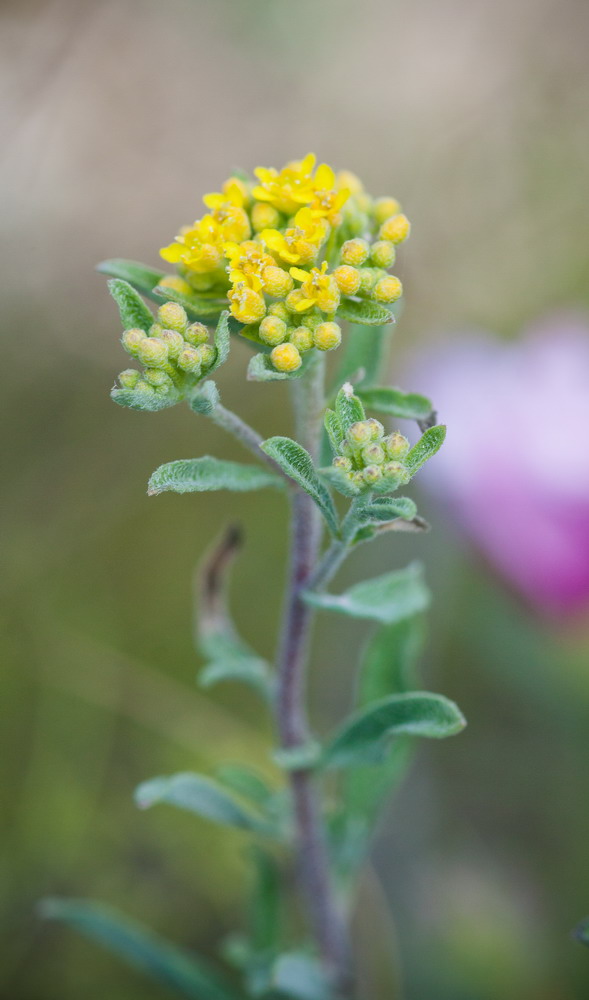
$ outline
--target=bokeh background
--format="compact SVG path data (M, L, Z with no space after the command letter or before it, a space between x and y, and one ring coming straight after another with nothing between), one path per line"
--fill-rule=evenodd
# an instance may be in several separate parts
M154 416L120 410L107 397L114 376L123 366L117 314L94 264L111 255L157 263L157 249L197 214L200 194L217 188L231 166L279 165L312 149L323 159L361 174L370 191L398 196L415 225L399 269L408 293L390 368L395 383L448 334L481 327L508 341L549 310L589 308L587 175L589 170L589 9L586 0L296 0L4 0L0 7L3 140L0 156L4 427L2 638L2 995L15 1000L156 998L160 990L62 928L40 923L35 902L45 894L93 896L113 903L190 947L213 954L219 938L243 918L244 840L167 809L139 815L131 800L132 787L148 776L246 758L263 763L268 730L254 702L225 688L205 695L193 684L197 662L191 645L191 580L195 561L228 520L240 519L248 539L232 588L240 627L262 653L272 655L285 550L285 508L270 494L146 498L144 485L160 462L207 451L236 459L240 453L222 434L179 407ZM416 495L435 529L429 536L391 536L378 550L359 554L340 581L423 558L436 595L423 674L427 685L457 699L471 723L461 738L423 749L374 846L374 864L393 909L407 1000L586 1000L589 988L589 952L570 938L570 930L589 910L589 629L582 613L554 618L529 605L479 554L436 499L434 465L427 495ZM366 634L359 626L325 621L318 630L315 659L316 726L323 731L345 706L351 686L351 650ZM221 388L260 430L289 429L281 387L244 384L245 347L236 346ZM559 425L560 407L554 400L537 418ZM579 463L588 463L579 426L561 430L579 434ZM374 996L392 997L384 979ZM367 910L364 925L381 926Z

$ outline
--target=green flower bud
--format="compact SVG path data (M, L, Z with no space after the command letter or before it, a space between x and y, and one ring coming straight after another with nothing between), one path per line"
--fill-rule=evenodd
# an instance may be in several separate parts
M346 458L352 458L354 454L354 449L351 443L345 438L339 445L339 450L342 456Z
M352 463L351 459L343 456L336 456L333 460L332 464L334 468L338 469L344 472L348 472L352 471Z
M276 316L269 315L262 320L259 326L259 336L262 341L268 345L275 346L284 342L287 335L287 326L283 319Z
M188 325L188 318L185 309L179 304L173 301L169 301L162 304L158 310L158 319L163 328L178 331L176 332L183 333Z
M119 383L122 388L134 389L140 378L140 372L134 369L127 369L120 373L118 377Z
M156 391L154 387L150 385L147 381L142 379L137 382L135 387L135 391L143 396L154 395Z
M122 336L122 344L127 353L134 357L138 357L141 344L147 339L147 336L143 330L138 328L134 328L125 330Z
M215 348L208 344L200 344L195 350L200 359L202 372L208 371L214 363L216 359L217 353Z
M399 462L393 461L387 463L382 467L383 475L388 479L404 484L408 482L410 478L410 476L405 467Z
M303 353L309 350L314 346L313 335L312 331L306 326L302 325L290 331L288 339L290 343L294 344L301 353Z
M373 485L382 479L382 472L380 467L376 465L367 465L362 471L362 478L365 484L369 485Z
M144 374L144 377L147 383L155 389L167 391L174 385L170 377L163 371L156 369L147 369Z
M368 259L369 253L369 245L365 239L356 238L345 242L342 246L341 251L341 259L344 264L359 267Z
M184 348L180 353L177 360L178 367L183 371L189 374L197 376L201 374L201 358L197 348L188 346Z
M396 252L394 244L385 240L378 240L371 246L370 257L371 261L376 267L386 269L390 267L394 264L396 256Z
M372 438L372 432L370 427L368 421L358 421L351 425L347 432L347 439L351 446L356 448L369 443Z
M164 328L161 324L156 322L150 327L149 332L149 337L159 337L161 334Z
M144 365L155 368L163 367L168 364L168 348L166 344L158 338L146 338L139 344L138 355L139 359Z
M386 437L382 442L386 452L387 458L394 461L404 458L410 448L410 444L406 437L399 432L395 432Z
M183 334L184 340L194 347L196 347L207 342L209 337L209 332L206 326L198 321L189 325Z
M374 418L369 418L366 422L370 428L371 438L372 441L380 441L380 440L384 434L384 427L381 422Z
M318 325L313 334L313 344L318 350L325 351L329 351L338 347L341 342L341 329L337 323L331 322L323 322Z
M268 315L276 317L288 324L291 320L291 314L284 303L285 302L274 302L268 308Z
M185 343L184 339L180 333L171 329L162 329L159 339L165 343L168 349L168 355L171 360L176 360L180 352L185 347Z
M370 293L382 276L382 271L378 268L362 267L359 272L360 274L360 283L358 291L358 294L363 295L371 294Z
M361 453L362 461L367 465L380 465L384 463L386 457L384 449L378 443L372 443L363 448Z

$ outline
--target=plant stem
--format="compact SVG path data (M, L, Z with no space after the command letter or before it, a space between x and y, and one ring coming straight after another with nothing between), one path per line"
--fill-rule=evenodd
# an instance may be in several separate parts
M290 487L293 483L276 462L262 451L260 447L264 440L260 434L233 412L218 402L208 415L215 424L234 436L241 444L259 459L269 465L275 473L286 479Z
M321 519L315 504L305 492L297 488L293 494L290 573L278 661L277 719L281 747L291 749L303 745L310 739L305 701L308 645L314 610L302 600L302 592L307 588L316 564L321 538ZM332 884L324 823L312 772L307 769L291 770L290 778L296 834L296 846L299 875L314 936L325 964L342 996L349 995L349 951L343 919L338 907ZM323 359L319 359L306 377L294 383L297 439L315 457L319 447L323 405Z

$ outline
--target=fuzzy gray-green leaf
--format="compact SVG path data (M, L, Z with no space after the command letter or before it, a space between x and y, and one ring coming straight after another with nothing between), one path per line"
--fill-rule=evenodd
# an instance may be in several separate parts
M260 832L270 832L265 821L240 802L235 796L212 779L199 774L187 772L164 777L155 778L144 782L137 787L135 794L135 801L140 808L148 808L156 804L165 803L195 814L213 822L246 830Z
M332 450L336 456L339 452L339 447L344 437L344 433L340 422L334 410L328 408L325 413L324 421L324 425Z
M352 385L347 381L339 390L336 396L335 403L335 410L344 434L346 434L352 424L365 419L365 412L361 400L354 393Z
M140 389L120 388L116 386L110 392L112 400L119 405L131 409L149 412L156 412L174 405L181 401L182 396L176 389L172 388L167 392L161 393L148 387L145 392Z
M147 333L154 322L154 316L146 305L137 291L126 281L118 279L111 279L108 283L108 288L118 307L122 324L124 329L138 328Z
M424 582L422 569L419 564L413 563L404 569L391 572L355 585L341 595L306 591L303 596L307 602L323 610L332 611L352 617L374 620L384 624L395 622L425 609L429 603L429 592Z
M112 908L92 901L72 899L48 898L40 903L40 913L44 918L62 921L86 937L98 943L137 969L149 975L162 984L193 1000L238 1000L239 995L231 988L199 958L171 944L141 924L122 915Z
M199 384L190 395L188 399L191 409L195 412L202 415L210 415L220 401L219 393L215 382L211 380Z
M367 300L358 301L344 298L341 301L337 311L337 318L343 319L359 325L368 325L381 326L389 324L395 321L393 313L375 301Z
M420 439L416 444L409 452L403 462L412 476L439 450L445 439L446 433L446 429L445 425L437 425L426 430Z
M214 334L214 342L216 350L216 358L214 363L210 369L210 373L214 372L217 368L227 360L229 354L231 338L229 319L230 315L228 311L223 311L220 316Z
M353 539L357 532L366 526L387 523L399 519L410 520L416 516L416 504L409 498L403 497L393 498L383 497L362 505L358 503L346 523L346 538Z
M247 371L247 379L250 381L269 381L290 380L299 378L305 373L305 367L304 362L296 371L290 372L282 372L275 369L270 359L266 354L258 353L253 356L250 360Z
M154 295L154 290L164 276L164 272L149 267L139 262L117 258L103 261L97 265L97 271L113 278L121 279L129 283L138 291L154 299L159 298Z
M357 392L367 408L374 411L404 419L419 420L426 420L434 410L431 401L425 397L414 393L405 393L399 389L386 387L363 388L359 387Z
M272 676L268 663L260 658L246 655L236 656L211 661L200 670L198 677L199 686L206 690L221 682L238 682L252 688L263 695L265 699L270 700L273 692Z
M394 736L405 735L432 738L445 738L456 734L464 728L466 723L458 707L451 701L443 696L426 692L409 692L387 697L356 714L346 721L326 748L324 754L324 767L346 767L377 760L385 753L388 740Z
M287 437L276 436L268 439L261 445L261 449L275 461L285 473L310 495L321 511L331 531L335 534L338 529L336 512L330 494L319 478L310 455L301 445Z
M267 487L283 488L283 481L271 472L261 467L223 460L210 456L203 456L199 458L174 461L161 466L151 475L148 486L148 495L155 495L165 491L179 493L211 491L224 489L241 492L255 490Z

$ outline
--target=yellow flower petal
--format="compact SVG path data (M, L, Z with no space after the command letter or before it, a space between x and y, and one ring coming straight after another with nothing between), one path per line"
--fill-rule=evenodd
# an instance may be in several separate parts
M315 176L314 186L319 189L332 190L335 186L335 175L333 169L327 164L323 163L318 166Z
M184 253L186 253L186 247L176 242L175 242L159 250L160 256L165 260L172 263L176 263L180 261Z
M290 267L290 275L300 281L305 282L309 277L309 272L308 272L296 267Z

